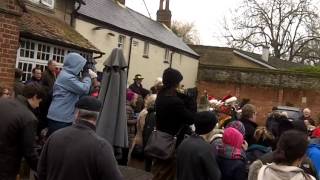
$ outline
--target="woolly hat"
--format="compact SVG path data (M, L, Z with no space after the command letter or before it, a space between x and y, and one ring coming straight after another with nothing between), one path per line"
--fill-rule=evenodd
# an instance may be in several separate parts
M213 130L217 122L217 118L215 114L211 112L207 111L202 111L204 112L198 112L196 115L195 121L195 125L196 131L195 129L196 134L201 135L207 134L208 133Z
M227 144L233 147L240 149L242 146L244 139L243 135L236 129L234 128L230 127L225 129L223 134L223 138L222 140L224 144Z
M129 90L128 89L126 97L127 101L132 101L134 97L135 93L133 91Z
M172 87L179 84L183 79L183 77L181 73L179 71L172 68L167 68L163 73L163 78L162 76L163 82L163 84L167 87Z
M94 97L89 96L85 96L83 97L79 100L78 101L75 105L75 107L79 109L83 109L85 110L99 112L101 109L102 105L101 101L97 99Z
M242 122L237 120L235 121L233 121L227 124L226 127L227 128L231 127L237 129L244 137L245 135L245 128Z

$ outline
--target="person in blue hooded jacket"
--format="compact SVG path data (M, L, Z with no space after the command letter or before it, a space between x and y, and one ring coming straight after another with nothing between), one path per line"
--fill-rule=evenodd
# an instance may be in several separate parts
M49 108L48 115L47 114L48 122L48 131L47 136L48 136L57 130L71 125L75 119L75 105L81 96L88 94L90 90L92 80L96 79L97 75L96 73L89 69L89 75L84 75L84 79L80 79L79 74L83 69L87 61L87 60L77 53L69 53L65 58L64 64L62 70L57 78L53 87L53 98Z
M313 132L311 136L312 139L310 140L309 145L307 151L307 155L311 160L313 164L314 165L317 172L317 176L320 177L320 129L318 128L316 128Z

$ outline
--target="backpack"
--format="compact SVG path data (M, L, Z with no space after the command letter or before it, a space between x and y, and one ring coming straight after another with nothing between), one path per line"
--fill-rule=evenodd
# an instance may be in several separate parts
M152 132L156 126L156 111L155 113L154 109L148 109L148 114L146 116L145 120L145 124L143 128L142 136L143 144L143 149L147 143L150 136Z

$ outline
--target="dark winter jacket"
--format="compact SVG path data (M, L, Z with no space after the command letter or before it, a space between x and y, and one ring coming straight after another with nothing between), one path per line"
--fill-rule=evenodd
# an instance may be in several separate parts
M177 179L180 180L219 180L221 175L212 146L208 143L201 137L197 135L193 135L183 141L179 147L177 151Z
M179 97L175 96L171 96L163 95L159 94L157 98L155 103L156 105L156 120L157 118L156 126L158 130L168 133L172 135L176 135L181 128L183 128L181 132L178 136L177 143L178 145L182 140L184 136L184 135L189 129L188 125L190 125L194 123L194 119L195 113L194 113L187 109L187 108L184 103Z
M50 70L46 70L43 74L42 79L42 83L45 88L47 88L49 94L50 92L52 95L53 88L56 78L56 77Z
M25 98L21 96L17 96L18 99L0 99L0 113L1 117L0 124L0 180L15 180L19 170L22 157L24 157L29 165L33 170L36 170L38 159L38 155L35 149L34 143L35 137L35 127L37 120L33 113L31 112L31 108Z
M41 79L39 80L34 77L30 77L32 78L28 80L24 83L27 84L36 83L41 85L42 84L42 80Z
M38 172L39 180L108 180L106 179L118 180L123 179L116 162L111 145L105 140L96 135L95 130L95 126L88 122L80 120L75 124L57 131L50 136L42 152L38 168Z
M134 83L130 85L129 88L131 90L135 93L142 96L144 99L150 92L146 89L142 87L144 86L140 85L140 86L135 83Z
M218 155L217 161L219 165L222 176L221 180L247 180L247 174L246 165L246 161L243 159L229 159L219 156Z
M241 119L241 121L245 127L245 139L247 142L249 146L256 143L256 141L254 137L254 134L257 127L257 124L247 119Z

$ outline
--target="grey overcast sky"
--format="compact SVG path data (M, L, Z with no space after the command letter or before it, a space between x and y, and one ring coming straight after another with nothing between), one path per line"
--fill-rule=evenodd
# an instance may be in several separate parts
M236 8L243 0L170 0L170 7L172 14L172 19L185 22L193 22L198 30L200 37L201 44L205 45L222 46L226 46L226 43L222 35L223 33L223 18L226 17L228 18L231 12L230 10ZM143 0L126 0L126 5L130 8L135 10L147 16L148 14L143 2ZM151 15L152 19L156 19L156 13L159 7L160 0L145 0L147 6ZM320 0L315 0L316 4L320 7Z

